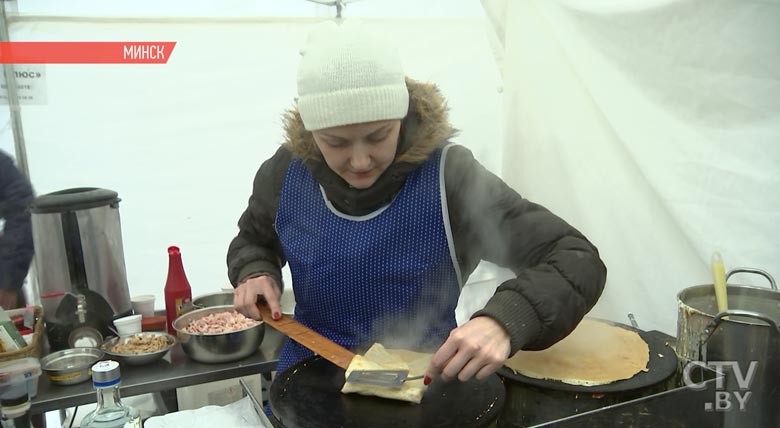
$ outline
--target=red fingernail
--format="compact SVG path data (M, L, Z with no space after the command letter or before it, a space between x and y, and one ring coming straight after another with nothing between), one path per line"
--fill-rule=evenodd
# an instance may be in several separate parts
M281 318L281 314L277 311L273 312L273 319L275 320L279 320Z
M429 376L425 376L423 380L424 384L426 386L430 384L432 380Z

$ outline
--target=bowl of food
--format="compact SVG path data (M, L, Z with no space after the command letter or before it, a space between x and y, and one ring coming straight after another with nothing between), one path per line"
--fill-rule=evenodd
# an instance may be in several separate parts
M172 324L184 352L193 360L205 363L222 363L240 360L256 352L264 336L264 322L248 318L237 312L232 305L223 305L194 310L181 315Z
M118 361L130 365L145 365L162 359L171 348L176 345L177 341L176 337L170 334L163 332L142 332L134 334L118 337L114 337L104 342L101 346L101 348L105 354Z
M85 381L91 379L91 369L92 365L104 356L104 352L98 348L88 347L80 347L53 352L40 360L41 368L53 385L71 385L80 383Z
M233 305L233 291L224 291L222 292L218 292L197 296L192 301L193 308L198 309L209 307Z

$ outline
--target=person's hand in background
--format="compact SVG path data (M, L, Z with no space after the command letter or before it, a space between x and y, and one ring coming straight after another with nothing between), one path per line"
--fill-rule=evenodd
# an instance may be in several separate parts
M276 281L270 275L262 275L260 276L250 277L236 287L234 291L234 305L237 311L248 317L258 320L262 317L257 307L257 296L263 296L269 307L274 319L279 319L281 316L280 297L281 293L280 288Z
M4 289L0 289L0 307L6 310L13 309L17 308L19 303L18 294L18 290Z

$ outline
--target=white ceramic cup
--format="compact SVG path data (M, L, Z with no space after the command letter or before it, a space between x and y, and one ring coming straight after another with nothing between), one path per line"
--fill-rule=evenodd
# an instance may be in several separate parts
M153 317L155 313L155 296L150 294L148 295L140 295L131 297L131 302L134 313L140 315L147 318L149 317Z
M142 332L142 326L141 321L143 315L137 314L116 319L113 323L117 330L120 336L130 335Z

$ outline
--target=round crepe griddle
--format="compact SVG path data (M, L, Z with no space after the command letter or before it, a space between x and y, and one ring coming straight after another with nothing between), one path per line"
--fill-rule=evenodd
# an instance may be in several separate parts
M298 363L276 377L270 388L270 406L276 421L286 428L331 428L336 427L351 428L355 427L366 428L422 428L481 427L488 425L504 406L505 392L502 380L495 374L483 381L473 379L466 382L446 382L435 380L430 384L420 404L355 394L344 394L340 392L345 380L345 370L315 355Z
M496 372L505 378L544 388L561 391L593 393L611 393L632 391L655 385L666 380L676 372L678 364L678 358L673 349L661 338L627 325L605 320L591 318L590 319L635 332L648 344L649 350L648 372L642 371L630 378L607 384L590 386L569 384L557 380L532 378L515 372L507 366L503 366Z

